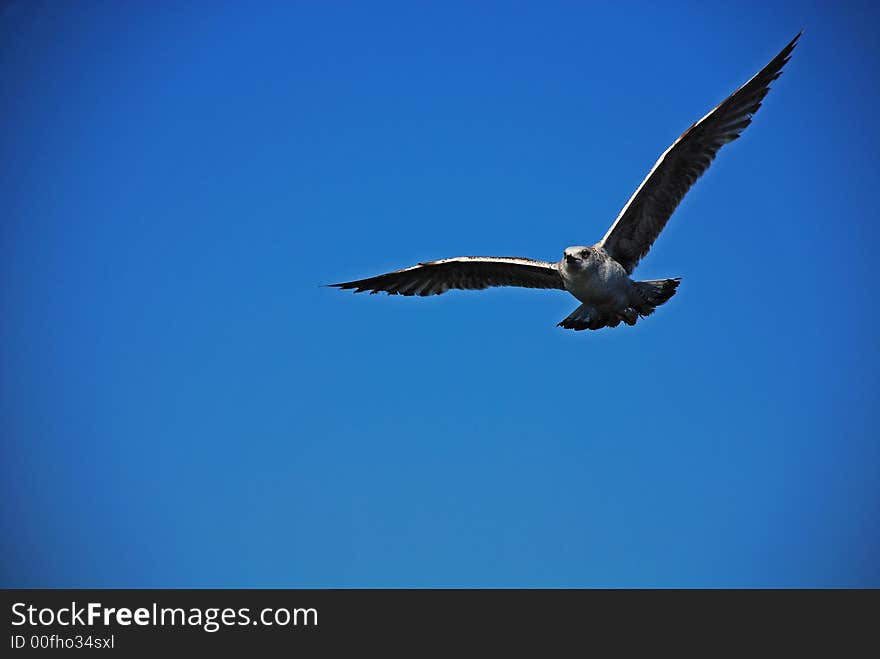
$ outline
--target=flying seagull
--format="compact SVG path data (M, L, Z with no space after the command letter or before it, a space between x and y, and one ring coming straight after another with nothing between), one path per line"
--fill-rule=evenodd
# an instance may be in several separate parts
M567 247L557 263L518 257L463 256L429 262L369 278L330 285L340 288L408 296L439 295L451 289L480 289L501 286L566 290L583 303L557 325L572 330L598 329L626 324L635 325L639 317L646 317L675 294L681 278L639 281L630 278L640 259L644 257L689 189L708 168L720 147L740 137L770 89L769 84L780 76L800 36L802 31L756 75L683 133L659 158L600 241L593 245Z

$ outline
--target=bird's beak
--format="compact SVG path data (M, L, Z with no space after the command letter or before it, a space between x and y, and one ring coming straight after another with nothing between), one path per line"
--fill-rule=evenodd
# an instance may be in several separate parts
M565 261L571 263L576 261L577 259L578 258L571 254L565 254Z

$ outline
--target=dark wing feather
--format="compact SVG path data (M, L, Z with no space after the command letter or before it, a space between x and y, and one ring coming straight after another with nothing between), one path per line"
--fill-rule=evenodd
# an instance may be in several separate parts
M599 244L631 274L638 262L647 252L689 189L708 168L721 146L735 140L748 125L770 89L769 84L780 76L801 34L799 33L781 52L750 80L682 134L660 157L645 179L629 200Z
M484 289L489 287L504 286L551 289L564 289L564 284L555 264L547 262L515 257L485 257L465 256L424 263L408 268L366 279L330 285L342 289L353 289L357 292L370 291L375 294L380 291L408 296L417 295L424 296L441 294L451 289Z

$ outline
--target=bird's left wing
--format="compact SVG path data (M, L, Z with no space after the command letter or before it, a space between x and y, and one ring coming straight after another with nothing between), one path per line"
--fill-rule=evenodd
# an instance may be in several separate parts
M354 289L357 293L370 290L372 294L382 291L407 296L417 295L424 296L441 294L451 289L482 289L499 286L551 289L565 289L563 281L554 263L517 257L497 257L463 256L419 264L412 267L365 279L330 285L342 289Z
M751 79L681 135L660 157L639 187L628 201L599 244L631 274L638 262L647 252L689 189L708 168L721 146L735 140L750 123L752 115L759 109L772 81L779 77L799 38L800 32L782 51Z

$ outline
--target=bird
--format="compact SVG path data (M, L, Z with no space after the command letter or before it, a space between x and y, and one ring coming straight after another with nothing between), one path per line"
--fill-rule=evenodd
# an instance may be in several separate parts
M582 303L556 326L577 331L616 327L622 323L633 326L675 295L681 281L680 277L641 281L630 278L636 267L649 250L688 191L707 170L721 147L739 138L768 94L771 83L780 76L802 34L802 29L768 64L718 105L684 131L660 156L601 239L592 246L567 246L557 263L521 257L461 256L427 262L373 277L328 285L339 289L407 296L428 296L442 294L452 289L479 290L499 286L565 290Z

